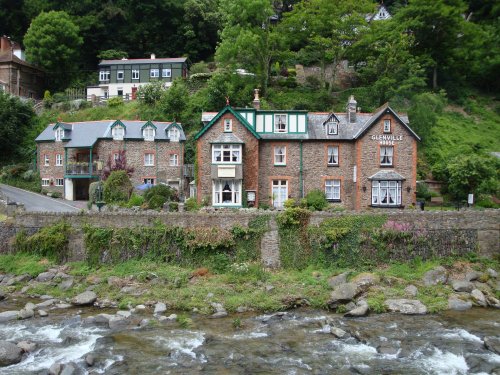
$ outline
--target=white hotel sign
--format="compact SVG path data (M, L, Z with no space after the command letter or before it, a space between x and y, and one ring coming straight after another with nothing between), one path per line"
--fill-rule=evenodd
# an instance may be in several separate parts
M377 141L382 145L394 145L396 140L397 141L402 141L404 136L400 135L372 135L371 138L372 140Z

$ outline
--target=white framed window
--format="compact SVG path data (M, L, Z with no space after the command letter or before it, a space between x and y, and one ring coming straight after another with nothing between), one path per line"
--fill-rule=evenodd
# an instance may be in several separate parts
M44 166L49 166L50 164L50 159L49 155L45 154L44 157Z
M55 186L64 186L64 179L62 178L56 178L55 181Z
M124 71L122 70L118 70L117 73L117 80L123 80L124 78Z
M55 134L55 140L57 141L61 141L64 137L64 129L60 127L56 129Z
M401 206L401 181L372 181L372 206Z
M384 133L390 133L391 131L391 120L389 119L385 120L384 121L384 130L383 128Z
M328 135L337 135L338 133L338 123L332 121L327 123Z
M394 147L392 146L381 146L380 149L380 165L383 166L392 166L393 164L393 159Z
M334 200L338 201L342 198L340 198L341 180L337 179L328 179L326 180L325 181L325 191L326 199L329 200Z
M114 140L123 140L125 132L125 129L120 125L116 125L118 126L113 127L112 132L112 136Z
M150 77L153 78L158 78L159 76L159 69L150 69Z
M46 178L42 178L41 182L42 186L49 186L50 184L50 179Z
M224 119L224 132L232 132L232 120L230 119Z
M275 146L274 149L274 165L286 165L286 146Z
M273 180L272 183L272 201L273 207L278 208L283 208L284 204L284 203L288 198L288 181L286 180Z
M117 96L123 96L123 88L117 88Z
M180 132L178 131L180 130L175 127L171 127L168 132L168 136L171 142L178 142L179 140Z
M230 206L241 205L241 180L213 180L213 205L225 205Z
M143 132L143 136L144 140L149 141L153 141L155 136L155 130L153 127L149 126L148 126L144 128L142 132Z
M223 145L212 145L212 163L223 164L223 163L232 164L241 164L241 145L229 144Z
M165 69L162 69L162 77L171 77L171 69L167 68L163 68Z
M148 184L155 185L155 179L153 178L145 178L143 179L144 183L144 184Z
M61 166L63 165L62 158L62 154L56 154L55 165L57 166Z
M115 162L119 161L120 157L119 153L114 153L113 156L113 161Z
M339 164L339 147L337 146L328 146L327 149L327 165L330 166L338 166Z
M145 153L144 156L144 166L154 166L154 154L152 153Z
M286 133L287 131L287 114L275 114L274 119L274 132L277 133Z
M170 154L169 163L170 166L178 166L178 154Z
M109 81L110 79L110 71L108 70L101 70L99 73L99 80L102 81Z
M132 79L134 80L138 80L140 76L140 71L135 69L133 70L132 71Z

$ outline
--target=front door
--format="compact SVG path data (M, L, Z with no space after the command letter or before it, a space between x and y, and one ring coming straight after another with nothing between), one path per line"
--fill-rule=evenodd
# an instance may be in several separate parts
M272 183L272 201L273 207L280 209L284 207L284 203L288 198L288 181L286 180L273 180Z
M136 100L137 87L132 87L132 93L131 91L132 100Z

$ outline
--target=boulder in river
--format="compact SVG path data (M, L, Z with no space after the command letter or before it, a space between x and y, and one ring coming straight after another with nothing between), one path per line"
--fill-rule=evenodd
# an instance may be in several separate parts
M471 291L471 296L474 302L478 305L482 307L487 307L487 303L486 298L481 290L475 289Z
M329 307L333 309L337 308L340 304L344 304L349 302L355 298L360 292L359 288L358 288L357 284L351 283L343 283L345 284L338 285L335 290L331 293L330 300L328 303Z
M361 273L354 277L351 281L351 283L353 283L357 285L359 289L365 291L371 287L379 283L380 283L380 278L378 275L371 273Z
M0 343L0 367L8 366L17 363L21 362L23 350L16 345L10 342L1 340Z
M331 277L328 281L328 285L332 288L334 288L338 286L347 282L347 278L349 274L349 272L345 272L338 275Z
M446 284L448 278L448 274L445 268L441 266L439 266L425 273L422 280L425 286L430 286L440 284Z
M23 320L24 319L28 319L33 317L34 315L34 310L28 308L24 308L20 310L18 314L18 318Z
M448 309L458 311L463 311L472 308L472 302L463 300L455 297L450 297L448 300Z
M37 348L37 344L33 342L29 341L22 341L17 343L17 346L23 350L23 351L28 353L32 352Z
M389 311L394 312L398 312L402 314L414 315L419 314L426 314L427 310L426 306L418 300L402 299L389 299L385 301L385 305Z
M19 311L5 311L0 313L0 323L9 321L14 320L16 320L18 317Z
M334 335L337 338L342 338L346 336L347 334L347 332L337 327L331 327L330 329L330 333Z
M155 316L157 314L161 314L167 310L167 308L166 304L162 302L159 302L155 304L154 312Z
M60 374L62 370L62 365L59 363L55 363L51 365L49 369L49 375L60 375Z
M97 299L97 296L95 292L91 291L87 291L80 294L73 298L72 303L75 305L81 306L86 305L90 305L94 303Z
M484 342L485 346L488 350L492 351L499 355L500 355L500 337L499 337L488 336L484 338Z
M465 292L469 293L474 289L474 285L471 282L463 280L453 280L451 284L454 291L459 292Z
M359 317L366 316L368 312L369 308L367 304L363 304L351 310L345 314L343 315L346 317Z

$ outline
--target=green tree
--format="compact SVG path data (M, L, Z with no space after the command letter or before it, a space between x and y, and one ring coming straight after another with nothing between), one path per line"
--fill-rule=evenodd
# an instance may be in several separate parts
M421 137L423 142L427 143L430 137L432 128L436 125L439 116L442 112L446 103L446 99L443 93L438 94L426 92L414 96L412 99L412 103L408 113L411 128Z
M165 91L160 101L160 105L164 113L168 115L172 118L177 121L181 120L182 113L185 109L189 100L189 93L182 79L177 79L173 82L172 86Z
M30 103L23 102L17 97L4 93L0 91L0 162L7 162L25 160L29 160L30 152L33 151L33 147L27 148L23 147L23 142L27 133L35 124L36 120L36 116Z
M142 103L149 105L153 105L160 101L165 92L164 82L160 81L152 82L139 87L137 91L137 96Z
M108 50L100 51L97 56L100 60L110 60L117 59L128 58L128 53L124 51L114 50L116 49L110 49L112 50Z
M63 89L72 79L72 73L76 70L78 63L79 48L82 43L82 39L79 35L79 29L72 20L70 16L65 12L49 11L51 12L43 12L33 20L25 36L24 41L27 59L47 70L50 80L52 86L57 89Z

